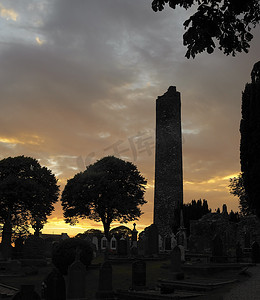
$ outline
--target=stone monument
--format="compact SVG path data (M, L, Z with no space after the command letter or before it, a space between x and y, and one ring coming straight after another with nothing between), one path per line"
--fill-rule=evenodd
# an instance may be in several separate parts
M154 224L157 225L159 233L163 240L172 233L172 227L174 220L174 215L175 211L183 202L183 181L182 158L182 143L181 120L181 105L180 94L174 86L170 86L167 92L163 96L159 96L156 102L156 142L155 165L155 181L154 204Z

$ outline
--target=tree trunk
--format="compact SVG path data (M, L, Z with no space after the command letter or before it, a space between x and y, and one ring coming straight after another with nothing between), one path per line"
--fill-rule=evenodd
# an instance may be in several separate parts
M5 223L3 227L2 235L1 250L2 254L4 259L7 260L11 257L11 253L12 247L11 247L12 229L12 225L10 219L8 218L5 222Z
M109 239L109 235L110 227L110 223L104 221L103 224L104 229L104 233L107 239L108 241Z

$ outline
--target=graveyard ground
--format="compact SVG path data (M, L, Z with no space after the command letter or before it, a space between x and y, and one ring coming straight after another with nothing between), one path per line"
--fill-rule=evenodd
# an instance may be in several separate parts
M0 276L0 283L19 288L21 284L35 284L35 289L40 295L41 287L41 283L43 280L51 270L52 266L49 264L48 266L39 268L38 274L23 276L11 277L5 276ZM244 275L238 275L238 270L235 271L227 271L214 275L211 279L216 279L227 280L237 278L239 283L234 283L230 285L219 288L207 294L207 297L195 298L198 299L206 299L210 296L211 300L224 298L219 298L230 291L232 289L242 285L241 283L251 278ZM170 270L166 268L162 268L161 265L170 263L170 261L147 261L147 288L156 288L158 279L170 279L171 275ZM128 289L131 284L131 262L127 263L113 264L113 286L114 290L119 289ZM99 267L88 269L86 281L86 294L89 299L95 299L95 294L98 288ZM99 257L93 260L93 264L101 263L103 261L103 257ZM186 280L197 280L198 278L191 275L186 275Z

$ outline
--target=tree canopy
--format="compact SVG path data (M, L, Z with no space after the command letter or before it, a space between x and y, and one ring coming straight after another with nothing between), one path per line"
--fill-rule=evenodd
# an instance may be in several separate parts
M2 236L2 245L7 245L8 248L11 244L12 230L15 228L23 226L27 227L30 223L37 231L37 227L33 226L38 222L41 226L47 221L47 217L51 214L54 209L54 203L58 201L59 189L55 176L45 167L41 167L37 160L30 157L19 156L15 157L9 157L0 161L0 223L4 224Z
M239 205L240 211L242 215L246 215L250 213L250 211L248 203L248 197L245 190L242 174L241 173L236 177L230 178L229 190L231 194L239 198Z
M260 212L259 189L258 190L259 183L260 155L259 157L260 149L260 107L259 103L260 97L260 61L254 64L254 66L251 74L252 82L246 85L245 89L242 95L242 117L240 125L241 140L240 143L240 158L243 183L247 197L247 202L249 209L260 217Z
M196 9L195 13L188 18L183 24L186 31L183 36L183 43L188 49L185 56L188 58L193 57L193 58L199 53L206 51L211 54L216 47L216 40L218 43L218 48L227 55L232 54L234 57L237 52L241 52L243 51L247 53L250 46L249 43L253 37L251 30L253 28L260 22L260 5L259 0L152 0L152 9L155 11L162 11L167 3L173 9L179 6L187 10L193 7Z
M86 170L77 174L71 179L68 180L63 192L61 200L64 212L65 221L73 225L81 218L88 218L97 222L103 222L104 230L107 239L109 235L110 224L114 221L118 221L122 223L126 223L130 221L137 220L142 214L140 207L147 202L144 199L146 181L140 173L135 165L131 163L112 156L107 156L88 166Z
M180 226L180 210L184 211L183 212L184 225L187 230L187 233L189 236L190 232L190 220L197 220L201 218L204 215L211 212L212 211L208 208L208 204L206 199L201 200L201 199L197 200L192 200L191 203L185 203L175 211L175 217L174 215L175 223L173 227L173 232L177 232L177 231Z
M36 159L30 157L20 156L6 158L0 161L0 222L4 224L8 217L13 225L20 224L21 220L25 221L29 219L33 225L36 221L44 223L47 221L47 217L51 214L54 209L53 204L58 201L59 189L55 176L47 168L40 165Z

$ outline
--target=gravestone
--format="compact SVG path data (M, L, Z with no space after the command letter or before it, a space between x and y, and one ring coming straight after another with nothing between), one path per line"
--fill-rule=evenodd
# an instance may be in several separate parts
M237 262L241 262L243 257L243 252L241 246L242 245L238 242L237 241L236 248L236 258Z
M120 256L126 256L127 254L127 241L122 237L119 241L118 243L117 254Z
M99 276L99 281L98 290L96 294L96 298L99 299L113 299L114 297L113 287L112 282L112 266L110 262L108 261L107 261L103 263L100 269Z
M14 250L15 254L15 258L22 258L23 256L24 240L22 237L18 237L15 241L15 245Z
M244 248L250 248L251 246L251 236L249 231L248 230L245 232L244 239Z
M177 280L175 279L181 280L179 279L184 279L184 273L182 272L181 261L181 251L180 246L175 246L175 247L172 251L170 255L171 264L171 268L172 278L170 279ZM183 249L184 251L184 247L182 245Z
M259 263L260 261L260 249L259 245L255 240L252 245L252 250L251 255L253 264L254 263Z
M137 260L139 261L135 261L132 265L132 289L135 290L141 290L146 289L146 262L141 260Z
M178 246L174 246L176 247L172 250L170 257L171 261L171 269L172 271L177 273L181 272L181 251L179 247Z
M84 264L80 261L80 251L78 248L76 251L76 257L74 262L69 266L68 271L68 284L67 295L67 299L70 299L85 298L85 291L86 279L85 281L86 273L86 268Z
M54 268L48 275L46 278L42 283L42 298L48 300L66 300L66 286L64 278L57 268Z
M223 244L222 240L218 234L216 234L213 239L212 242L212 261L215 262L223 262Z
M137 245L137 252L139 256L144 256L145 254L145 250L146 238L144 235L141 239L140 235L139 238ZM132 256L132 251L131 254Z
M145 255L158 255L159 251L159 235L157 225L153 224L147 228L147 232L145 233L146 237L145 242Z
M105 236L101 238L101 250L105 250L107 247L107 239Z
M181 262L185 262L185 249L183 245L178 245L179 248L181 252Z
M159 253L161 251L162 253L164 249L163 240L162 236L159 234L158 239L159 249Z
M95 235L94 237L93 235L92 242L96 247L97 252L99 250L98 243L98 239Z
M132 256L136 256L138 253L138 246L137 237L138 231L136 229L136 223L133 224L134 228L131 233L132 233L131 239L131 243L130 252Z
M115 237L114 238L114 234L110 241L110 249L114 251L117 249L117 241Z
M177 239L176 241L175 236L172 232L171 239L171 248L172 250L176 247L174 246L177 246Z
M14 295L12 299L15 300L41 300L41 298L34 289L34 285L21 285L20 291L16 294Z
M166 251L170 251L171 249L171 237L169 236L168 235L165 239L165 249Z
M131 240L130 240L129 236L126 236L127 250L127 255L131 254L130 253L131 244ZM136 254L137 252L137 241L136 243Z

